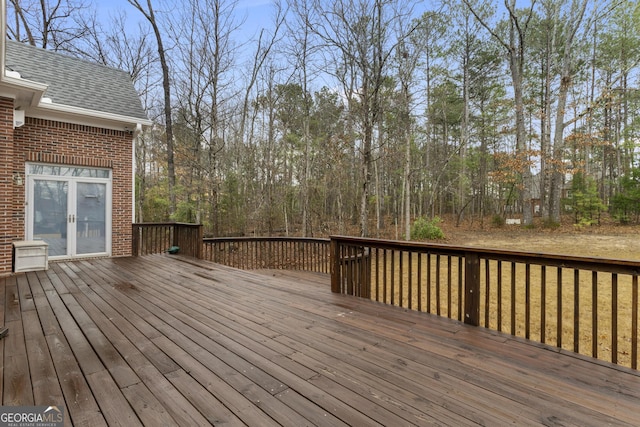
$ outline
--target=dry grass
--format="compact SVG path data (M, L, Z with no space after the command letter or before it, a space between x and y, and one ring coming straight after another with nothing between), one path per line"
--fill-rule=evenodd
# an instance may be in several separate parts
M558 269L531 265L529 272L529 294L526 290L526 270L524 265L517 264L512 275L512 263L491 261L488 265L489 280L487 285L487 265L483 262L481 266L482 291L481 300L481 322L484 326L573 351L611 361L613 345L617 345L617 364L631 367L632 278L621 274L617 280L617 306L612 296L612 274L598 273L595 288L591 271L578 271L577 282L574 269L562 269L561 292L562 308L558 316ZM435 313L456 319L461 319L459 292L460 275L464 274L457 257L414 255L395 253L393 260L388 252L386 262L386 299L384 291L384 260L380 257L377 265L373 260L373 280L378 283L377 299L405 307ZM526 251L615 258L640 259L640 243L636 235L624 236L530 235L526 233L524 237L511 234L502 240L494 234L491 239L469 238L467 245ZM617 322L617 343L612 343L612 325ZM530 312L526 314L527 298L529 302ZM371 296L376 300L376 287ZM543 295L543 273L545 286ZM617 317L612 315L617 309Z

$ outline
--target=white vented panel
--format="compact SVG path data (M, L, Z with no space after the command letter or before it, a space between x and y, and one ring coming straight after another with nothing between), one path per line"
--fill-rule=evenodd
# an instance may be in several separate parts
M13 253L13 272L20 272L44 270L48 270L48 246L47 242L35 240L36 241L21 241L13 243L14 250Z

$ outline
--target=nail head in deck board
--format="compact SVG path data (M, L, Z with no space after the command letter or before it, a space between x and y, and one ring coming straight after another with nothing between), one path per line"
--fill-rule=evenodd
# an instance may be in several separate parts
M342 401L349 402L360 410L385 426L396 426L409 424L414 425L418 425L421 423L433 423L437 420L427 417L418 420L410 411L399 408L395 413L385 407L383 400L383 396L378 396L370 389L366 390L360 389L363 393L369 392L370 396L365 397L362 395L354 393L353 390L331 379L324 375L318 375L310 380L311 383Z
M348 426L353 424L348 424L338 418L329 411L321 407L310 405L309 400L292 389L287 389L277 394L275 397L296 411L304 415L312 425ZM368 425L368 426L377 425L372 419Z

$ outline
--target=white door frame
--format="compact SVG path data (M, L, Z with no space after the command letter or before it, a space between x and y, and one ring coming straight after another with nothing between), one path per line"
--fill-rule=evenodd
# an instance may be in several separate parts
M26 205L25 214L25 235L27 240L34 240L34 221L36 213L34 211L34 186L36 180L67 182L67 242L66 255L48 255L51 260L85 257L106 256L111 256L112 224L112 176L111 171L106 169L64 165L47 165L30 163L25 166L26 183L25 194ZM78 224L77 211L78 192L76 187L81 183L96 183L106 185L105 206L105 251L101 252L81 254L77 254L77 228ZM76 171L97 171L108 178L85 176L81 173L73 173ZM42 173L33 173L31 166L44 166ZM72 173L64 174L57 173L62 169Z

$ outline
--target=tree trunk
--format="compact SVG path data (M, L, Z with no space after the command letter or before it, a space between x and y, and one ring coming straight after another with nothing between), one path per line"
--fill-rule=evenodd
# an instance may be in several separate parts
M151 0L147 0L147 11L142 7L138 0L129 0L129 3L140 11L149 22L152 27L156 40L158 53L162 71L162 81L164 100L165 131L167 152L167 167L168 187L170 203L169 206L169 212L170 216L175 213L176 203L175 185L176 183L174 157L174 144L172 118L171 91L171 83L168 63L162 37L160 31L153 9Z
M550 215L552 222L560 223L560 207L562 188L564 181L563 177L564 173L564 131L565 127L564 122L568 94L572 84L573 62L573 44L577 31L581 24L587 5L587 0L583 0L582 4L577 6L579 9L573 10L568 21L570 26L565 38L562 61L562 66L560 88L558 96L558 100L555 124L553 155L555 165L552 179L551 192L551 202Z

